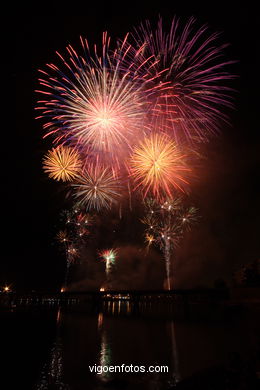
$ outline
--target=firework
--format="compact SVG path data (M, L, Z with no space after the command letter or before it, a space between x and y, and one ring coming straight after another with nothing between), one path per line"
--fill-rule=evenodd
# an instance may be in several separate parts
M57 241L64 245L63 248L65 249L66 261L66 271L64 280L63 287L66 291L67 288L69 272L71 267L76 261L80 256L81 249L86 242L86 238L90 233L87 228L93 223L94 219L91 215L85 213L77 207L74 207L70 210L65 210L61 213L63 222L66 226L66 229L58 232L56 236Z
M136 188L141 187L145 197L150 190L155 197L159 198L166 194L171 197L174 189L184 191L184 185L187 185L188 183L185 177L190 170L185 165L184 159L185 157L180 151L175 143L166 135L153 134L149 137L144 139L134 150L130 162L130 169L131 175L136 183Z
M107 287L110 287L111 283L111 276L113 267L115 264L115 263L117 256L117 250L115 249L108 249L106 250L100 251L99 254L100 258L105 262L106 266L106 279L107 279L106 283Z
M60 146L56 148L52 148L45 156L43 160L43 168L44 172L48 174L50 178L52 178L58 181L62 181L64 182L68 181L72 181L81 170L81 163L78 152L70 147Z
M101 251L99 254L100 256L106 263L111 264L115 264L115 262L117 255L117 250L113 249L109 249L107 250Z
M120 187L118 182L115 178L111 171L107 168L103 167L98 164L89 164L82 175L77 177L77 182L71 185L76 191L74 195L78 202L79 206L84 207L88 210L93 209L99 210L102 208L110 208L112 204L116 202L120 196L119 191Z
M148 242L148 247L153 243L158 244L164 255L166 268L167 282L167 289L171 289L170 281L171 261L171 256L173 251L178 245L186 230L190 230L192 225L198 220L196 207L187 207L184 205L184 201L182 197L177 197L173 199L168 199L161 203L153 199L148 199L145 202L145 206L146 216L140 221L147 226L145 238L145 241Z
M180 222L182 225L182 229L185 230L190 230L192 225L198 221L198 215L197 211L198 211L195 207L191 206L193 207L184 208L182 211L181 215L179 216L180 220Z
M60 243L64 243L64 244L70 241L68 233L65 229L64 231L59 231L56 236L56 238Z
M219 131L220 125L223 121L227 121L227 117L224 113L223 106L232 107L231 88L226 85L234 76L226 72L226 68L235 61L225 61L224 54L227 44L219 44L219 33L210 33L205 25L197 28L195 19L191 18L184 27L175 16L168 32L165 28L160 17L156 30L152 29L149 21L137 28L132 35L134 42L135 50L129 50L129 56L136 59L134 68L139 78L145 80L145 94L150 106L150 123L158 123L163 131L168 131L178 143L184 139L189 141L200 140L207 140L210 135Z
M105 32L103 38L102 55L98 55L96 47L93 56L86 40L81 39L82 49L82 55L78 54L71 46L67 46L67 55L63 57L57 53L61 62L61 68L49 63L47 71L40 71L43 76L39 80L42 90L38 91L48 100L39 100L37 108L43 114L36 118L45 118L49 120L43 127L47 132L45 136L53 135L55 144L63 141L76 144L89 153L98 154L102 159L107 153L116 165L120 164L118 157L119 151L129 150L130 139L137 136L143 129L144 115L142 85L136 82L130 76L131 74L126 68L123 73L121 64L122 58L110 54L109 44L110 40Z
M146 233L145 238L146 243L147 241L148 248L155 240L154 236L151 234Z
M76 258L80 257L79 256L79 252L77 248L72 244L68 246L67 253L67 259L70 264L75 262Z

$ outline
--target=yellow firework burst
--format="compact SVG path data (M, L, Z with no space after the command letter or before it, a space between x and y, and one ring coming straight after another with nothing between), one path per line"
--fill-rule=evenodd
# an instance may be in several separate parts
M58 181L62 181L64 182L68 181L72 181L81 170L81 163L80 158L78 152L74 149L70 147L63 146L59 146L56 148L52 148L45 156L43 160L43 168L44 172L48 174L49 177L54 179Z
M166 195L172 195L173 189L184 190L184 185L188 183L185 177L190 169L185 164L185 156L180 151L175 143L167 136L163 134L154 134L142 141L135 148L130 160L130 171L133 178L136 183L136 188L141 187L145 197L150 189L155 197L162 197Z

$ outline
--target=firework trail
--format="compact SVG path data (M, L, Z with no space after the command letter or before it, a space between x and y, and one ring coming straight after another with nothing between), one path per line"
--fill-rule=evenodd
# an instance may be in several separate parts
M58 336L52 347L50 353L49 361L45 364L42 370L40 380L35 389L38 390L48 390L52 388L62 390L70 390L70 386L64 382L64 378L63 355L63 347L60 336L59 338Z
M106 274L107 288L110 288L111 284L111 276L113 268L113 265L114 267L117 256L117 250L115 249L108 249L99 252L99 255L102 261L104 261L106 265Z
M87 213L86 213L79 209L74 207L73 209L63 211L62 215L62 219L65 220L66 230L62 230L57 233L56 238L58 242L64 245L65 252L66 256L66 269L64 281L62 289L63 291L67 288L69 272L71 267L77 260L80 256L80 250L82 246L86 243L87 238L90 233L87 228L91 226L94 221L94 217Z
M63 345L61 336L60 329L62 318L61 311L59 307L57 314L57 318L56 323L57 331L56 338L50 351L48 360L45 364L42 370L40 375L40 379L35 388L37 390L48 390L53 389L66 390L70 390L70 386L64 382L64 356Z
M186 207L183 203L183 198L179 197L172 199L168 199L161 203L154 199L148 199L144 202L146 215L141 221L141 222L147 226L146 231L146 241L148 241L148 249L152 242L158 244L163 253L165 261L167 281L167 290L171 289L170 277L171 273L171 255L178 245L185 232L190 229L193 224L198 220L196 207ZM151 242L149 244L149 238Z
M52 148L44 157L43 162L43 168L44 172L48 174L49 177L54 179L58 181L64 181L62 182L71 181L76 177L76 175L80 173L82 166L78 152L70 147L60 146L56 148Z

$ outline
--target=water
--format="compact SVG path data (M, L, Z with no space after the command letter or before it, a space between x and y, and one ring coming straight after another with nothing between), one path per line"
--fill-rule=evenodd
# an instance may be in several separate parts
M234 356L240 356L242 362L254 356L259 345L259 318L254 309L247 308L232 310L228 308L212 308L201 305L192 308L184 313L183 308L174 308L162 305L144 305L137 310L128 302L104 302L103 306L98 308L73 306L64 308L53 307L39 308L25 307L6 310L1 313L1 354L3 359L1 381L8 385L7 389L62 390L142 389L159 390L178 388L190 378L197 374L213 368L226 367ZM114 366L123 364L137 366L167 366L170 372L144 373L118 373L109 372L100 374L90 371L89 366Z

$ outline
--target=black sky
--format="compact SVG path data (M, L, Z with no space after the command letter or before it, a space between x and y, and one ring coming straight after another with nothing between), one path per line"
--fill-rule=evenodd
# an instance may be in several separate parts
M218 277L229 278L232 271L237 265L259 258L259 189L258 185L259 159L259 124L256 118L258 102L257 85L258 65L256 58L258 54L254 2L221 1L213 2L188 2L162 1L155 3L146 1L113 3L91 2L49 5L43 2L37 9L32 5L19 6L9 13L3 13L2 19L10 21L4 37L9 55L4 56L4 77L8 77L8 88L13 88L12 114L7 126L3 129L6 139L2 146L5 150L6 158L4 164L2 185L5 199L2 204L4 233L4 253L0 266L0 285L11 282L15 288L54 288L60 285L64 269L64 259L54 243L54 237L59 227L59 213L66 206L60 186L48 180L41 170L41 159L51 143L41 140L42 131L40 123L34 119L36 96L34 92L37 86L37 69L42 67L48 62L56 60L55 51L62 51L69 42L76 48L79 44L79 35L85 36L91 42L100 42L102 31L108 30L112 38L121 37L133 27L146 19L156 22L159 14L167 21L176 15L185 20L194 15L200 24L207 23L213 31L222 31L223 42L230 42L226 56L239 61L232 70L240 77L233 82L236 110L230 114L231 127L223 128L222 135L207 146L205 152L207 158L199 172L200 178L194 186L191 199L201 211L201 223L186 240L179 254L178 267L180 285L189 286L211 283Z

